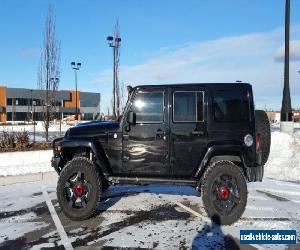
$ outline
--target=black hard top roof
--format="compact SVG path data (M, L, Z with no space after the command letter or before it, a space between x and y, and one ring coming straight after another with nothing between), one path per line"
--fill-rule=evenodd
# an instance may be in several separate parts
M183 87L181 88L188 87L216 87L221 88L219 87L231 88L229 87L235 88L239 87L240 88L244 87L251 88L251 84L247 83L177 83L175 84L168 84L150 85L138 85L133 88L138 88L136 89L144 88L154 88L173 87Z

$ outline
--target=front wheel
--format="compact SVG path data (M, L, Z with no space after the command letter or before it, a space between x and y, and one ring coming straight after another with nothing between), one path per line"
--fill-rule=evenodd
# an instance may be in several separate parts
M96 168L93 163L86 158L82 157L76 157L66 164L60 174L57 186L57 195L58 201L64 214L68 217L73 220L83 220L87 219L91 217L95 214L98 202L100 202L101 183L101 179Z
M202 184L201 186L202 198L204 205L204 207L209 217L216 223L223 225L229 225L233 223L239 219L243 213L245 209L247 202L247 187L245 178L243 173L240 167L229 161L221 161L213 164L208 167L204 174Z

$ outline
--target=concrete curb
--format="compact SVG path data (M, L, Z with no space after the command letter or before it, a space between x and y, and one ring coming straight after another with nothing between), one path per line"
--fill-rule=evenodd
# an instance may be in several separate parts
M37 173L23 175L9 176L0 176L0 186L11 185L11 184L22 183L31 182L42 181L57 180L58 178L58 176L56 172L54 171L49 172Z

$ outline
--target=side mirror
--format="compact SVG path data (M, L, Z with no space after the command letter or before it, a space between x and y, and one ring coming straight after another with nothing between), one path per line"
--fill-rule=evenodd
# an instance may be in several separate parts
M136 123L136 115L133 111L129 111L127 116L127 120L128 124L133 125L137 124Z

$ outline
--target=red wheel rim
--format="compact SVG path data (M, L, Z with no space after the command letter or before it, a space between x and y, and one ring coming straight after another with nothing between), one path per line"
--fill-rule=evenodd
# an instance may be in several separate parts
M226 200L228 199L230 194L230 190L226 187L221 187L219 191L219 193L221 200Z
M73 190L74 192L77 197L81 197L83 195L84 191L84 187L82 183L77 183L74 188Z

